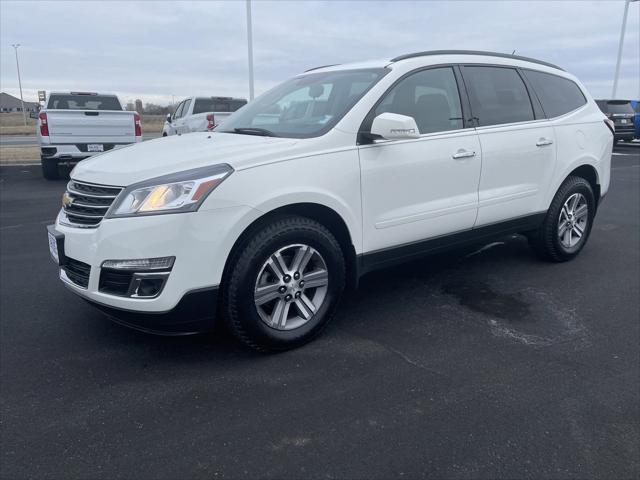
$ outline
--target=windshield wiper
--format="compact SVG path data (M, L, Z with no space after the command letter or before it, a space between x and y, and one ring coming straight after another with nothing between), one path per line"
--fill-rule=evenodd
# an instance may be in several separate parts
M277 137L276 134L266 129L253 127L241 127L235 128L233 130L234 133L250 135L264 136Z

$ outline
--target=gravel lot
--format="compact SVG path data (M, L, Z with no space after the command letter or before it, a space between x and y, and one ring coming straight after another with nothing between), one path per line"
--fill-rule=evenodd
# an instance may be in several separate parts
M535 259L522 237L509 237L500 242L433 258L365 276L360 289L345 300L337 317L322 337L300 350L267 356L243 350L223 330L215 335L171 338L150 336L117 326L62 287L48 253L45 226L55 217L66 182L47 182L40 177L39 166L0 168L0 284L1 478L38 478L382 478L639 478L640 472L640 160L638 150L625 149L614 156L612 187L598 215L589 243L578 259L566 264L544 264Z

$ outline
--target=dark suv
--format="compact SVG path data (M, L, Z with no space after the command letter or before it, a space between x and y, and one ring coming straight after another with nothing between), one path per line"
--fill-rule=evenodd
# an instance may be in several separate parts
M596 102L602 112L615 123L615 141L617 142L621 140L630 141L634 139L635 130L634 123L635 112L629 100L596 100Z

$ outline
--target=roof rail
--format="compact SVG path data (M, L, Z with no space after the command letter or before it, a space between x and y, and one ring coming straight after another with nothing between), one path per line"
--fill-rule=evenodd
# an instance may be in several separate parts
M327 65L324 65L312 68L305 71L302 73L305 73L316 70L330 67L339 65L341 64L331 64Z
M439 55L474 55L491 56L495 57L515 59L543 65L564 71L561 67L547 62L527 57L496 52L468 50L435 50L431 51L427 51L419 52L397 56L391 60L392 63L398 61L417 57Z

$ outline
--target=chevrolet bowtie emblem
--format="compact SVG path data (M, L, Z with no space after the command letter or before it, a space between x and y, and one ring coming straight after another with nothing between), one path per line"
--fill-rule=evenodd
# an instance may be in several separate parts
M62 204L65 209L69 207L73 202L73 198L66 192L65 192L62 197Z

